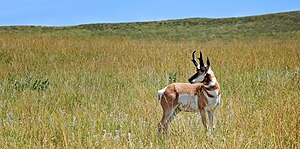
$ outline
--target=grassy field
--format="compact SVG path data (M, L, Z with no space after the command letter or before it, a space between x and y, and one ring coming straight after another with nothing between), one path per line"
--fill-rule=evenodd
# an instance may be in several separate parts
M300 52L299 31L295 31L296 38L289 38L289 32L284 34L286 38L273 38L262 36L255 39L251 38L234 39L230 40L216 39L208 41L182 40L178 41L143 38L138 39L118 36L85 36L57 34L55 36L50 32L35 34L6 32L0 32L0 142L1 148L178 148L300 148L300 63ZM208 133L204 132L199 113L180 113L171 124L169 134L160 136L157 132L157 125L162 115L162 110L156 98L157 91L171 82L186 82L195 70L191 60L191 54L195 49L203 51L204 55L210 57L212 68L220 82L222 95L221 104L216 111L216 130Z
M255 16L232 18L192 18L175 20L171 20L147 22L114 23L88 24L73 26L54 27L34 26L14 26L0 27L0 33L5 33L21 35L25 33L26 34L52 36L60 36L63 34L69 36L81 38L94 37L115 37L113 38L125 37L133 39L158 39L176 41L191 41L202 42L216 40L229 41L233 39L239 39L243 38L250 39L255 39L258 37L263 37L277 39L283 39L300 40L300 11L291 11L293 12L288 12Z

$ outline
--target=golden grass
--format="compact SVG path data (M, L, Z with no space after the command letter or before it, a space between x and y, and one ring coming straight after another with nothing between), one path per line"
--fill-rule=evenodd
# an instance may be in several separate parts
M236 40L229 42L216 41L204 42L174 42L154 40L135 40L123 38L88 38L36 36L26 35L19 36L15 35L0 34L0 145L4 148L86 148L177 148L299 148L300 98L300 63L300 41L263 39L251 40ZM157 134L157 124L161 118L162 110L156 98L157 91L167 85L169 76L173 76L179 82L186 82L195 70L190 60L191 54L194 49L202 49L205 55L210 57L212 67L221 85L222 93L222 103L216 111L217 126L215 132L205 133L198 113L180 113L170 125L170 134L161 136ZM36 90L30 85L31 81L49 79L49 86L43 90ZM22 89L16 83L24 84Z

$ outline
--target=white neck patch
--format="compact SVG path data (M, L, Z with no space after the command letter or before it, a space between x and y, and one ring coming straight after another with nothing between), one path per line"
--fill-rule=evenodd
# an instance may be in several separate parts
M211 82L207 85L203 85L206 87L214 86L215 85L217 81L215 77L210 81Z
M217 81L215 77L213 77L211 81L210 81L208 85L203 85L206 87L214 86L215 85ZM207 74L212 74L213 72L210 67L209 70L208 69Z

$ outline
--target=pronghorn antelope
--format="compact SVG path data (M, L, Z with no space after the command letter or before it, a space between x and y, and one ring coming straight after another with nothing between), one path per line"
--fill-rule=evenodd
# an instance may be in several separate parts
M192 52L192 61L196 68L196 73L188 79L190 83L174 83L169 85L163 89L158 91L158 100L160 101L163 111L163 115L161 120L158 126L158 131L167 131L168 125L178 112L182 111L189 112L200 112L202 122L206 130L208 129L206 122L206 112L208 112L209 121L212 129L216 128L215 127L214 119L213 114L216 108L220 103L220 87L210 66L210 62L207 56L207 63L208 64L204 65L202 56L202 52L200 52L200 59L199 57L200 64L196 61L194 55L196 51Z

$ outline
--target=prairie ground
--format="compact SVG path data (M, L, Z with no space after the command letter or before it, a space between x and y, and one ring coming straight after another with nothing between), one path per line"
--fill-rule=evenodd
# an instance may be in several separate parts
M300 71L300 40L290 40L265 38L251 39L236 39L228 41L216 40L202 42L157 40L153 39L135 39L111 37L91 37L83 38L68 36L25 35L14 35L4 33L0 34L0 144L2 148L178 148L300 148L300 142ZM157 100L157 91L172 82L185 82L196 71L191 61L191 54L193 50L203 51L204 56L210 58L212 69L221 85L222 101L215 114L217 123L215 131L206 133L203 128L199 113L180 113L170 125L169 134L160 136L157 132L157 123L161 120L162 110Z

